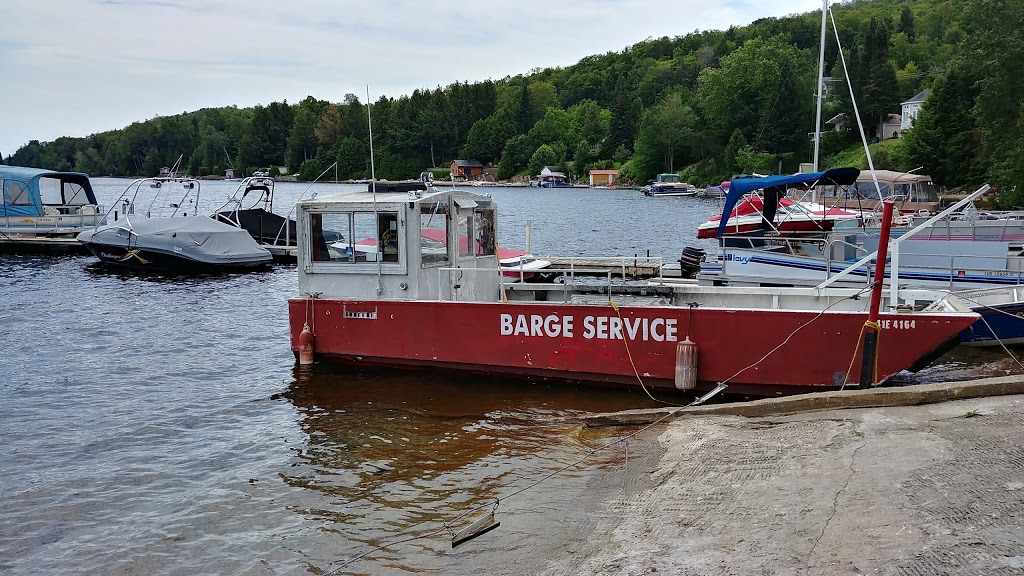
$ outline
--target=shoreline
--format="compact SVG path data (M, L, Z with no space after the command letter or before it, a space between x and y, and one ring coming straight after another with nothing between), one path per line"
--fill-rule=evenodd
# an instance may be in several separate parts
M723 574L772 573L813 574L978 573L1024 567L1017 530L1024 519L1024 475L1019 467L1024 455L1012 440L1024 432L1024 394L947 401L924 405L824 410L786 415L753 417L705 414L683 416L652 431L663 454L650 468L630 467L630 482L650 486L636 493L607 497L599 506L595 529L580 538L584 544L568 558L549 562L546 574Z

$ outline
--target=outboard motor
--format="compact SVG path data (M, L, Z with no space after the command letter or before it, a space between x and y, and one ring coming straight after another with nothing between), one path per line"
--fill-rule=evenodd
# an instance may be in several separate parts
M686 278L695 278L700 270L700 265L706 258L706 253L704 249L695 247L688 247L683 248L681 256L679 260L681 273L681 277Z

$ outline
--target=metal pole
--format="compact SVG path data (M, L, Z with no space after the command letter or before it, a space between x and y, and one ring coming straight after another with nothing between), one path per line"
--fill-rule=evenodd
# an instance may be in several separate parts
M819 55L819 60L816 114L814 138L813 172L818 171L820 148L822 105L823 97L826 26L826 15L828 7L828 0L823 0L822 11L820 40ZM814 194L812 191L812 201L814 201Z
M527 253L532 253L531 249L532 231L532 220L527 220L526 226L525 249Z
M877 355L878 331L874 328L878 323L880 303L886 265L886 260L891 229L891 225L894 201L886 199L883 203L883 220L880 235L878 255L876 260L868 321L864 333L862 362L860 376L860 386L873 385L873 370Z

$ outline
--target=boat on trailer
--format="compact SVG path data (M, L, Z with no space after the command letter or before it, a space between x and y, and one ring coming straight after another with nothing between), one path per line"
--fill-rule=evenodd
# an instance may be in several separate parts
M98 225L81 232L76 238L105 266L121 269L174 274L200 274L247 271L264 268L272 262L271 254L257 244L246 231L206 216L197 216L194 211L199 203L200 181L186 178L143 178L131 183L115 204L126 207L122 218L104 225ZM158 195L156 195L144 213L135 214L135 205L142 185L148 183L151 189L154 182L161 184L154 189L165 190L178 183L186 190L182 200L171 205L173 213L166 217L151 217ZM193 214L188 216L188 206L193 206Z
M633 284L626 282L576 282L567 269L548 268L549 273L562 274L561 282L505 282L495 246L497 207L490 196L461 191L428 189L421 192L376 194L372 200L365 193L349 192L300 202L297 206L298 240L298 295L289 301L291 348L302 363L315 358L356 365L440 369L548 380L575 381L614 386L645 386L663 389L717 389L724 382L733 393L763 396L838 388L861 380L858 343L870 309L862 288L745 288L700 286L695 283ZM879 383L902 371L919 369L957 343L958 334L978 318L962 301L946 293L923 290L901 292L903 307L884 306L877 323L885 333L869 381ZM323 230L349 230L349 238L372 237L381 249L370 261L358 251L331 250ZM449 238L443 249L424 249L423 228L442 231ZM423 338L424 329L444 337Z
M0 165L0 250L24 252L85 252L75 238L83 230L104 222L103 208L98 204L88 176L83 173L58 171L12 166Z

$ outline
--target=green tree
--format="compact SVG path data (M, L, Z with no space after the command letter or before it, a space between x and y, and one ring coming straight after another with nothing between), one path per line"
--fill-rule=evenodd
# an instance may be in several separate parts
M500 110L493 115L474 124L469 133L467 141L460 154L464 159L477 159L484 163L491 162L499 158L509 139L516 135L516 123L507 110Z
M767 40L756 38L749 40L729 55L722 57L720 68L708 68L702 71L698 80L696 100L717 141L724 143L738 127L746 140L762 146L781 146L806 137L808 121L812 116L809 104L810 83L798 64L800 56L797 50L778 36Z
M748 146L748 144L740 128L736 128L731 135L723 153L723 161L726 170L734 174L744 171L738 160L739 152Z
M904 6L902 10L900 18L899 32L905 33L910 42L914 42L916 38L916 25L913 12L910 6Z
M530 95L528 83L525 79L520 82L520 89L516 105L516 109L514 118L516 123L517 133L525 133L532 127L533 111L530 99Z
M1021 169L1020 144L1024 137L1024 112L1021 107L1024 97L1024 76L1021 72L1021 64L1024 60L1024 12L1016 0L977 0L969 3L966 21L972 25L967 48L970 65L977 76L978 93L974 109L974 114L982 136L982 152L992 182L1006 191L1016 189L1020 198L1009 200L1018 205L1024 198L1024 191L1018 178Z
M860 59L857 68L861 73L860 77L854 76L852 80L859 88L858 103L866 130L872 130L884 116L895 111L898 107L900 100L897 92L898 86L895 70L889 59L890 31L888 24L884 21L872 16L861 43Z
M692 108L684 104L679 94L670 94L660 103L644 115L635 145L635 155L633 161L635 169L645 176L651 176L662 170L674 172L678 166L694 159L687 154L691 149L697 120Z
M155 148L150 148L145 154L142 169L143 175L149 177L157 176L162 166L162 158L159 150Z
M609 111L602 108L595 102L591 100L585 100L572 107L569 111L572 116L575 131L581 139L591 146L599 145L609 134L611 115Z
M289 169L294 172L316 152L317 141L316 134L317 119L313 110L308 106L300 105L294 117L287 141L287 155Z
M620 79L612 98L609 131L608 137L605 143L606 156L611 155L614 150L621 146L631 151L633 147L637 129L643 110L641 100L630 91L625 79Z
M331 146L341 138L342 134L342 116L341 112L337 106L331 105L326 108L318 120L314 129L314 134L317 141L323 145Z
M500 179L508 179L516 175L521 170L526 167L534 150L529 137L525 135L518 135L509 139L502 153L501 158L498 164L498 170L497 177Z
M530 112L528 123L531 127L537 121L544 117L548 109L560 109L560 104L558 94L554 85L549 82L540 81L530 83L528 89Z
M531 175L536 175L540 173L542 169L546 166L556 165L559 160L554 150L547 144L539 146L529 160L527 168Z

